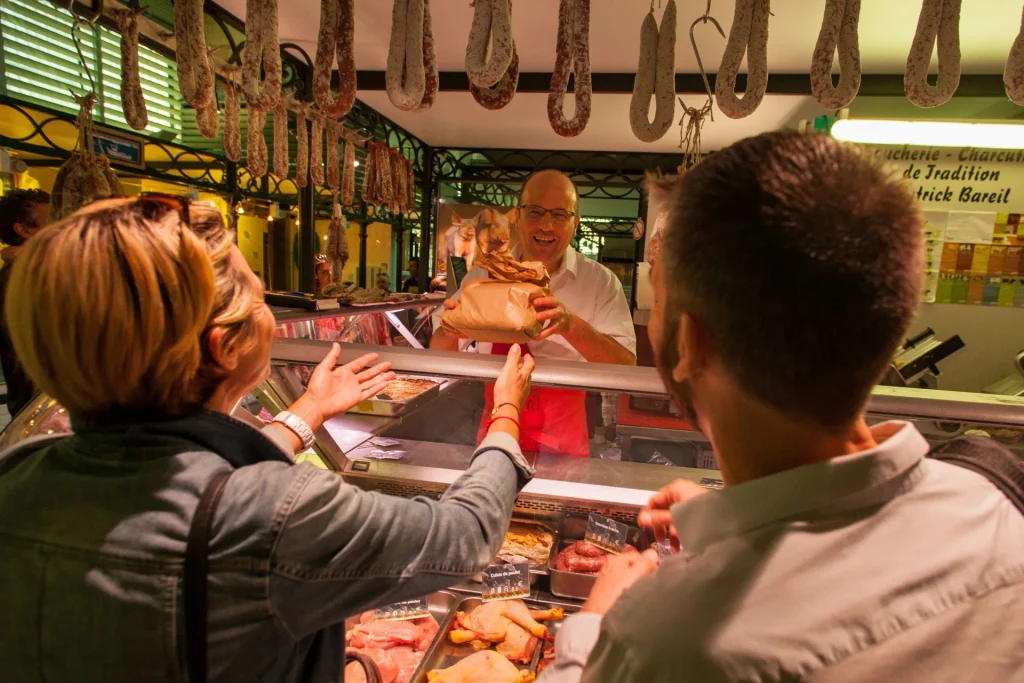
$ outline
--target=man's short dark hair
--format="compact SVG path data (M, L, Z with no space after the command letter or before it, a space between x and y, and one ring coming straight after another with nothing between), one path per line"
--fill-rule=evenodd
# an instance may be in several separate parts
M910 189L884 165L860 149L824 135L786 131L750 137L712 155L682 175L675 190L662 254L670 331L684 312L691 312L706 324L727 371L744 390L765 404L828 428L845 427L859 415L873 386L881 376L918 309L922 279L922 217Z
M38 204L50 204L50 195L44 191L37 189L15 189L0 197L0 241L11 246L21 246L25 240L15 229L15 224L20 223L28 225L35 228L42 227L35 224L33 212Z
M419 258L417 257L411 257L408 262L410 265L415 262L416 263L418 264L419 260Z

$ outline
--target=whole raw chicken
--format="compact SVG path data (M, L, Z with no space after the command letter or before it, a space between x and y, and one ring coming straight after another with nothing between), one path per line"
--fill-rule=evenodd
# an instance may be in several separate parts
M530 683L536 678L529 670L521 671L513 664L502 656L492 650L483 650L470 655L453 666L446 669L432 670L426 676L431 683Z
M547 610L530 610L522 600L505 600L483 603L468 613L458 612L455 617L461 628L452 630L448 636L453 643L469 643L477 650L488 648L492 643L497 643L497 652L511 661L530 662L539 641L547 635L547 628L538 621L562 619L564 612L560 607Z

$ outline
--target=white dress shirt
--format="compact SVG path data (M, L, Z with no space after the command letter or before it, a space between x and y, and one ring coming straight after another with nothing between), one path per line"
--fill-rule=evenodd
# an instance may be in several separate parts
M698 497L672 508L672 517L686 554L664 559L658 570L626 591L604 619L588 613L568 618L557 637L555 662L544 671L537 683L698 681L702 683L803 681L846 683L869 681L1024 681L1024 515L984 476L958 466L925 458L930 446L912 424L892 421L873 428L877 448L782 472Z
M550 288L552 295L560 300L570 312L585 321L601 333L609 336L636 355L636 337L628 302L618 278L606 267L580 254L570 247L566 251L562 266L551 277ZM561 360L584 361L584 357L559 334L544 340L528 343L530 350L535 357ZM462 286L471 281L489 279L489 272L475 265L463 279ZM482 342L477 344L478 353L490 354L492 344ZM440 307L434 315L434 329L438 329L444 309ZM460 350L465 351L474 342L460 339ZM451 299L458 300L462 287Z

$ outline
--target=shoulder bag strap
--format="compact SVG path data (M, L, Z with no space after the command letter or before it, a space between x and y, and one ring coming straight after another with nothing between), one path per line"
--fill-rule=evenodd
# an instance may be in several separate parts
M183 583L186 656L189 683L207 683L207 591L209 542L213 518L228 479L234 470L227 470L215 475L202 494L190 526L186 548Z
M966 468L984 476L1006 496L1024 516L1024 464L1008 450L990 439L980 436L965 436L952 439L936 447L929 453L929 457Z

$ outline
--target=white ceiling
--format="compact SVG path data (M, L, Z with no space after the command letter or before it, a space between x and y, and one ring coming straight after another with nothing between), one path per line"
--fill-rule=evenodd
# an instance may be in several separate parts
M407 114L391 106L384 92L363 91L359 98L432 145L515 148L674 151L678 144L678 129L672 129L659 143L643 144L632 135L628 120L629 95L595 94L590 123L582 135L568 140L553 133L546 119L546 95L519 93L506 109L492 113L478 106L468 93L442 92L433 108L425 114ZM960 28L964 73L1002 73L1007 53L1021 25L1021 2L1010 0L975 0L963 3ZM902 73L921 5L920 0L870 0L862 4L859 39L864 73ZM634 72L639 48L639 27L651 3L647 0L592 0L591 35L591 64L595 72ZM824 0L775 0L769 25L769 69L776 73L807 73L822 17ZM512 24L523 71L550 72L554 63L558 0L515 0ZM704 127L704 147L711 150L753 133L780 127L823 112L809 97L768 95L754 115L738 122L719 115ZM393 4L384 0L356 0L355 45L356 66L361 70L385 70ZM433 0L431 7L439 67L444 72L464 69L465 43L473 16L469 0ZM280 40L302 45L311 55L315 54L320 2L316 0L281 1ZM679 23L676 56L676 72L696 72L697 64L687 36L690 23L704 12L705 0L677 0ZM697 41L706 69L716 72L725 42L710 25L697 25ZM712 0L712 12L728 35L734 7L734 0ZM244 19L245 0L221 0L222 6Z

